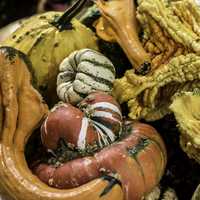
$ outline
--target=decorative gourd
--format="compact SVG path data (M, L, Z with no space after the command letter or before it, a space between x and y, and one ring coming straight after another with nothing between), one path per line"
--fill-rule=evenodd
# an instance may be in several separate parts
M124 51L137 73L144 75L150 71L151 65L151 61L149 55L145 51L140 42L137 31L138 27L136 21L136 15L135 6L133 0L110 0L112 1L97 0L96 3L101 12L102 16L96 26L97 35L103 39L107 41L117 41Z
M178 127L180 131L180 145L184 152L186 152L189 157L195 159L200 165L200 89L196 88L191 92L180 92L176 94L173 96L172 103L169 108L173 112L178 124Z
M34 175L32 173L28 167L26 162L24 152L27 141L31 134L38 126L40 122L48 111L47 108L38 92L30 85L30 74L27 67L30 65L29 59L22 53L10 47L0 47L0 117L0 128L1 132L0 149L0 191L7 196L6 197L10 196L10 199L21 200L83 200L83 198L89 200L95 200L99 199L109 200L113 199L118 200L123 200L123 194L119 185L115 186L110 193L106 195L102 198L99 196L104 188L107 186L107 181L102 179L97 179L77 188L70 190L60 190L52 188L43 183Z
M1 118L0 123L1 132L0 149L0 191L8 195L13 199L20 200L81 200L85 199L90 200L98 200L102 199L107 200L123 200L124 196L120 185L116 185L108 192L108 183L109 179L98 178L90 181L83 185L72 189L55 189L43 183L31 172L27 165L25 158L24 151L27 141L31 134L46 114L48 110L41 97L37 91L30 85L30 74L28 70L30 63L25 55L10 47L0 47L0 54L0 114ZM128 139L121 143L118 151L118 144L113 149L113 156L112 161L116 163L110 164L112 168L116 166L117 172L122 175L122 181L123 188L126 194L135 195L139 198L144 192L148 192L159 180L163 171L165 163L165 152L161 138L157 134L154 129L148 126L134 125L132 131L129 148L134 147L130 152L133 156L132 159L124 152L123 148L124 144L129 144ZM152 180L152 182L147 182L146 187L143 187L143 177L141 180L141 173L134 156L136 156L141 165L150 173L144 173L146 180ZM150 138L148 145L142 146L138 139L140 138L139 134L144 138ZM102 163L108 163L103 150L99 156L102 155ZM118 153L119 149L125 155L121 157ZM132 184L136 180L140 181L138 185ZM126 187L128 183L127 181L131 181L130 186ZM120 157L124 162L118 162ZM129 168L124 168L126 163ZM150 168L155 165L156 163L156 168ZM134 193L132 187L136 189ZM130 168L131 175L128 173ZM144 164L148 161L148 165ZM49 172L46 170L44 174ZM150 174L152 179L148 177ZM128 128L129 132L132 129ZM135 151L139 154L134 154ZM128 176L132 179L127 179Z
M90 49L81 49L83 50L76 51L69 55L69 57L65 58L62 62L59 67L60 71L57 78L57 93L59 97L62 101L71 103L72 104L76 104L79 102L90 93L98 90L110 93L112 89L113 83L115 79L115 69L112 63L104 56L98 52Z
M199 184L196 189L193 195L191 200L196 200L200 199L200 184Z
M69 104L61 103L54 107L45 120L41 129L41 133L43 143L46 148L51 149L55 149L58 147L58 143L61 139L79 149L84 150L89 146L96 145L101 148L115 141L116 137L120 135L122 127L122 115L120 109L120 107L113 97L105 93L99 92L95 92L87 96L84 100L80 102L79 109Z
M19 50L28 55L33 65L32 70L32 74L34 78L34 86L39 89L42 93L46 100L50 101L53 97L52 93L56 88L56 79L58 72L58 67L61 61L72 52L79 49L85 48L98 49L96 43L96 38L92 31L75 19L71 20L72 18L83 5L86 0L77 1L77 2L63 14L60 12L49 12L39 15L34 16L26 20L22 24L20 28L15 32L6 40L1 44L5 46L10 46L15 48Z
M166 151L163 143L160 137L152 127L148 125L140 123L134 123L131 121L126 121L124 127L122 140L115 143L92 155L80 158L74 159L65 163L63 163L59 166L55 166L43 163L41 163L34 168L35 173L42 181L51 186L62 189L65 188L72 188L80 186L100 177L109 177L110 183L107 188L103 188L97 199L105 197L115 188L112 187L116 184L121 186L123 191L125 200L141 200L146 194L152 190L159 181L162 176L166 163ZM54 137L50 137L53 143ZM115 200L119 200L118 196ZM62 121L62 116L59 117Z

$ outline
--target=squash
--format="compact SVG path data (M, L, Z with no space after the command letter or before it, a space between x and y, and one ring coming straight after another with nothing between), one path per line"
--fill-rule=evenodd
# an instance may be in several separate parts
M196 200L200 199L200 184L199 184L196 189L193 195L191 200Z
M140 200L149 192L150 192L159 181L162 176L166 163L166 151L163 143L161 139L154 129L150 126L145 124L129 121L125 121L122 136L119 140L99 151L94 152L92 154L76 158L67 162L65 162L55 166L48 163L39 163L34 169L34 173L45 183L53 187L62 189L78 187L100 177L108 179L109 183L107 187L102 189L102 191L99 197L106 197L111 191L112 193L113 186L120 185L124 193L124 200ZM54 137L49 138L52 141L53 143ZM62 120L62 116L60 116L60 120ZM92 194L94 191L90 190ZM87 199L83 197L82 200ZM114 200L118 200L118 197Z
M137 34L138 27L136 19L136 15L135 6L133 0L110 0L112 1L97 0L96 3L102 15L97 24L96 25L96 31L98 36L103 39L107 41L111 41L112 42L117 41L124 51L136 72L137 73L143 75L149 72L151 68L151 61L149 55L147 54L139 40L138 33Z
M79 49L85 48L98 49L96 42L96 38L92 31L83 25L79 21L71 18L78 12L85 2L85 0L77 1L77 2L63 14L60 12L49 12L31 17L23 22L20 28L19 28L6 40L1 44L4 46L10 46L15 48L19 50L28 55L32 63L32 74L34 81L34 85L42 94L47 101L50 102L52 98L56 98L56 94L52 95L53 92L56 91L56 77L58 73L58 67L61 61L72 52Z
M86 150L87 146L96 146L101 148L110 144L121 134L122 126L122 116L119 104L115 101L113 97L105 93L101 92L94 92L87 96L84 100L79 103L79 109L69 104L61 103L55 106L49 114L43 124L41 130L41 136L44 146L49 149L55 150L58 146L58 142L62 139L64 140L66 144L70 143L70 145L81 150Z
M54 189L41 182L30 170L25 159L24 151L28 139L34 130L38 127L48 111L47 105L43 101L40 95L32 86L30 81L31 77L30 73L28 69L30 66L30 62L26 55L10 47L0 47L0 120L1 136L0 145L0 190L6 197L10 195L10 199L21 200L80 200L84 199L91 200L100 199L107 200L114 199L123 200L123 194L119 185L115 186L110 193L101 198L99 196L104 188L108 185L107 181L102 179L98 179L90 182L85 185L75 189L69 190L62 190Z
M138 123L127 123L125 132L130 133L132 137L130 143L134 145L129 147L125 157L121 157L130 168L132 175L127 175L127 167L124 171L124 163L121 169L117 163L116 168L125 182L122 183L125 194L129 194L133 196L124 196L120 184L112 184L113 179L108 176L103 178L100 177L76 188L72 189L55 189L43 183L34 175L28 167L25 158L24 152L27 141L31 134L40 124L43 119L47 114L48 110L47 106L42 99L39 93L31 86L31 76L28 70L30 66L30 62L26 55L10 47L0 47L0 118L1 137L0 144L0 189L4 194L9 195L11 199L22 200L85 200L83 199L92 200L122 200L125 198L130 200L134 196L134 200L139 200L146 192L150 191L155 184L157 184L161 177L166 163L166 154L164 145L160 137L152 127ZM148 181L150 180L144 189L141 167L140 169L138 162L144 167L143 172ZM115 146L113 161L119 159L119 155ZM131 181L131 184L126 188L126 180ZM135 179L131 177L136 177L140 184L136 184ZM133 190L129 190L130 186L135 188L135 193ZM148 165L144 164L148 161ZM149 174L151 177L149 180Z
M177 125L180 131L180 145L183 151L187 154L189 158L193 158L194 159L200 164L200 115L200 89L196 88L191 92L178 92L173 96L171 105L169 107L172 112L173 112L178 124L179 125Z
M62 62L59 67L60 71L57 78L57 92L58 96L62 101L71 103L72 104L77 104L85 97L90 93L96 91L96 90L111 93L111 92L115 78L115 69L112 63L104 56L98 52L90 49L81 49L83 50L76 51L69 55L69 57L65 58Z

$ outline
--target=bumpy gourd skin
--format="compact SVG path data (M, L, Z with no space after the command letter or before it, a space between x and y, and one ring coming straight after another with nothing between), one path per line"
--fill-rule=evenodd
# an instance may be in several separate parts
M10 46L15 48L19 50L28 55L32 63L32 74L34 78L34 86L40 90L46 100L50 101L52 97L52 91L55 91L56 85L56 77L58 73L58 67L61 61L72 52L84 48L89 48L97 50L96 38L93 32L78 21L73 19L67 30L60 30L52 23L63 14L60 12L48 12L43 14L34 16L24 21L19 29L13 33L10 37L3 42L2 45Z
M134 70L130 70L126 72L124 77L115 81L113 94L118 98L120 102L127 102L130 110L129 116L134 119L138 119L143 118L147 120L156 120L171 112L168 108L171 102L171 97L178 91L185 91L200 87L200 56L200 36L197 27L200 27L200 22L198 16L200 16L200 8L198 8L194 1L187 0L167 3L165 0L140 0L137 12L137 17L144 31L143 40L143 44L146 51L150 54L152 61L152 71L144 77L135 74ZM179 10L179 15L176 14L179 7L184 8ZM182 17L180 18L180 13L182 13Z
M174 58L167 64L153 72L152 75L141 77L134 74L132 70L127 71L124 77L115 81L113 93L121 103L127 101L130 111L129 116L133 119L138 119L143 118L150 121L156 120L161 118L168 113L170 113L169 106L171 102L171 98L176 92L181 91L188 91L200 87L199 75L200 73L200 57L193 54L189 54L185 56L182 55L178 57Z
M182 148L190 157L194 158L199 162L200 158L199 153L199 133L200 129L199 122L199 102L197 102L198 97L191 95L187 95L173 99L175 93L192 91L196 88L200 88L200 14L200 7L192 0L173 1L157 0L140 0L137 12L137 17L143 29L143 35L142 40L144 48L150 55L152 62L152 71L147 75L142 77L135 74L134 70L130 70L126 72L124 77L115 81L113 93L121 103L128 102L128 106L130 111L129 116L133 119L145 119L151 121L157 120L169 113L174 112L180 127L181 133L180 143ZM187 104L183 105L184 100L191 102L191 106ZM175 105L179 105L177 109Z
M194 52L195 54L200 55L200 31L199 33L200 23L199 19L200 15L200 10L194 0L189 0L177 1L168 3L164 0L139 0L139 6L137 12L137 17L141 25L144 29L143 44L146 51L150 54L152 61L152 65L153 69L155 69L163 64L168 63L171 58L180 55L185 55L190 52Z
M175 117L178 123L178 126L181 133L180 139L180 143L183 150L187 153L189 157L193 158L198 162L200 163L200 90L197 89L192 92L186 92L178 93L178 94L174 96L172 104L171 103L170 108L174 113Z

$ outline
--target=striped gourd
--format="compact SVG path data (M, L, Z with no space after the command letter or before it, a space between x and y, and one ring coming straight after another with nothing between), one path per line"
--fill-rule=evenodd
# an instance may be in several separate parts
M62 101L71 103L72 104L76 104L79 102L90 93L96 91L103 91L108 93L112 90L113 82L115 78L115 69L113 65L110 60L98 52L90 49L81 49L83 50L73 52L69 57L65 58L60 65L60 72L57 78L57 93L59 97Z
M70 104L64 103L59 104L53 108L44 122L41 129L42 136L42 140L45 147L49 149L57 149L60 139L64 139L65 142L81 150L85 149L89 146L96 145L101 148L110 144L116 140L117 136L121 133L122 121L122 115L120 109L120 107L113 97L103 92L96 92L89 95L79 104L79 108L74 107Z

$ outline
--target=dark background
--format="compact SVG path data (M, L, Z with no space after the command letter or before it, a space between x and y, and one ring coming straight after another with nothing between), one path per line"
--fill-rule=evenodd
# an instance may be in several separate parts
M39 0L0 0L0 27L4 26L13 21L24 17L29 16L35 13L38 1Z
M75 0L0 0L0 28L18 19L30 16L38 12L42 12L51 10L64 11L67 7L71 5L71 3ZM41 2L46 2L42 4L45 5L42 7L43 9L39 11L38 8L38 4ZM59 4L59 8L55 6Z

